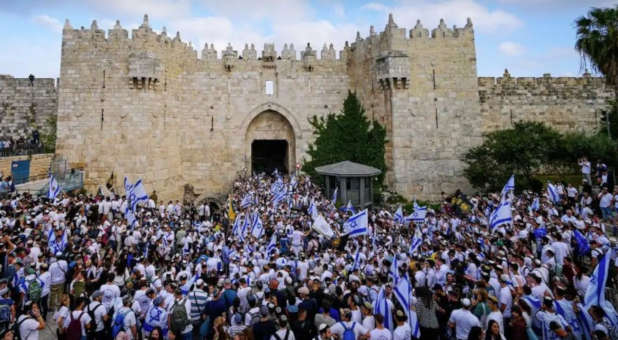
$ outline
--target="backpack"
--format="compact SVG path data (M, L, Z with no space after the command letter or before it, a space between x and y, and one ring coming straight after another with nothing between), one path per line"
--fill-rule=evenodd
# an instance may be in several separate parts
M173 306L171 320L171 329L175 335L180 336L181 332L190 324L190 322L187 314L185 305L186 299L182 299L180 302L176 301Z
M98 308L103 306L103 304L99 303L95 308L91 310L89 305L87 308L87 312L91 319L90 324L91 325L87 330L87 334L94 334L96 331L97 326L96 322L95 313Z
M20 332L20 327L26 320L31 319L33 318L29 317L24 317L21 321L17 322L13 325L13 329L14 339L21 340L22 338Z
M273 336L278 340L288 340L290 330L288 329L286 329L286 332L284 338L282 339L276 334L278 333L274 333Z
M84 312L82 311L77 319L73 317L73 312L70 312L70 322L68 326L66 331L66 335L65 339L68 340L80 340L81 338L81 332L82 328L81 321L81 317L83 316Z
M9 324L10 323L11 313L11 308L9 304L5 303L0 303L0 324L3 323Z
M118 313L115 318L114 321L112 328L112 337L115 338L123 329L124 331L124 323L125 317L131 312L130 310L124 313Z
M344 329L342 340L356 340L354 331L355 323L356 322L353 322L351 327L347 329L345 325L342 321L341 324Z
M41 283L38 278L35 278L35 279L31 281L28 287L28 299L34 303L38 303L40 301L42 293L42 287Z
M249 313L250 317L250 324L251 326L254 325L260 321L261 317L260 311L258 311L254 313Z

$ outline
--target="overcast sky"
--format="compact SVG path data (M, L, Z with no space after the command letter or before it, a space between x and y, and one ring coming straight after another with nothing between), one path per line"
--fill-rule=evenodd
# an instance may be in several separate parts
M398 26L411 29L418 18L430 30L437 26L440 18L444 18L448 27L465 25L466 17L471 17L475 28L478 72L479 76L500 76L506 67L515 76L540 76L544 73L560 76L576 76L582 73L579 56L573 49L575 38L574 20L588 11L591 6L605 7L615 5L617 1L601 0L397 0L391 1L281 0L11 0L0 0L0 58L0 73L23 77L33 74L38 77L58 77L60 65L61 32L64 20L68 18L75 29L81 26L89 27L93 19L97 20L100 28L110 29L118 18L124 28L131 29L140 25L144 13L149 13L151 26L158 31L166 25L168 34L172 36L179 30L183 41L190 41L200 52L205 42L213 43L219 52L230 42L239 51L248 43L255 43L259 53L265 42L274 42L279 53L285 43L293 43L299 52L308 41L319 51L324 43L333 43L339 51L346 40L353 41L358 30L364 38L368 34L370 25L374 25L378 32L383 30L388 14L392 12Z

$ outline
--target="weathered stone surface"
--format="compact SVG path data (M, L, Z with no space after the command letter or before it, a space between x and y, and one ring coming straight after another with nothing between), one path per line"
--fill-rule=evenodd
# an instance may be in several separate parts
M171 40L164 31L158 34L149 27L147 20L129 36L119 23L106 35L94 25L89 29L73 29L69 24L64 27L58 106L58 133L57 152L72 163L85 166L87 188L92 189L105 183L111 173L118 174L118 188L123 175L143 178L146 187L157 192L163 200L181 198L186 184L191 184L196 195L216 196L225 193L239 170L251 168L251 142L256 139L285 139L289 142L288 168L305 159L308 145L314 138L308 118L339 111L348 90L357 91L368 116L386 126L388 140L386 160L388 185L408 197L437 200L441 191L470 188L462 175L464 164L460 160L463 153L481 142L483 133L509 126L511 113L515 120L532 119L546 121L562 129L593 130L597 123L593 113L612 95L599 78L477 78L473 25L470 21L462 28L448 28L444 22L430 32L419 22L409 32L390 18L383 32L372 30L366 39L359 35L337 55L332 46L324 45L320 54L309 45L302 49L299 60L293 45L285 45L279 54L274 45L267 44L259 54L253 45L245 45L240 55L231 45L218 56L213 46L205 45L200 58L192 47L182 41L179 34ZM272 94L265 92L272 85Z

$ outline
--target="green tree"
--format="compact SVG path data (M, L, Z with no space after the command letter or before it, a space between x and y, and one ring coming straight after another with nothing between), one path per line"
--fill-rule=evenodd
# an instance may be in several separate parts
M48 118L46 122L47 126L44 127L40 137L43 148L45 152L50 153L55 153L56 139L57 123L57 119L56 115L53 115Z
M324 165L347 160L372 166L382 171L377 184L382 185L386 169L385 160L386 129L375 121L369 121L365 115L365 111L355 93L349 92L343 106L343 111L339 114L330 113L325 117L312 116L309 121L314 129L313 133L316 137L315 141L309 145L308 153L311 159L304 161L303 170L310 175L317 181L321 182L320 178L316 176L315 168Z
M611 8L591 8L587 15L576 19L575 23L577 32L577 38L575 46L576 50L580 53L582 60L584 66L590 65L594 71L602 73L605 77L608 84L613 86L618 99L618 6Z
M534 175L542 166L546 166L552 160L558 158L564 153L561 144L561 136L557 131L539 122L517 122L511 129L501 130L489 133L482 144L469 150L462 159L469 165L464 171L464 175L473 186L488 191L499 191L510 176L515 173L517 179L516 190L529 189L538 190L542 184L534 179Z

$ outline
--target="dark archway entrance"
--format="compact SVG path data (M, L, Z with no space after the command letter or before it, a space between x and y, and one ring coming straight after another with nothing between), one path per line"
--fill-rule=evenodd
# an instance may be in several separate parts
M280 172L287 173L288 171L287 167L288 161L287 157L288 153L288 142L285 140L254 140L251 145L251 168L254 173L266 172L270 174L276 169Z

